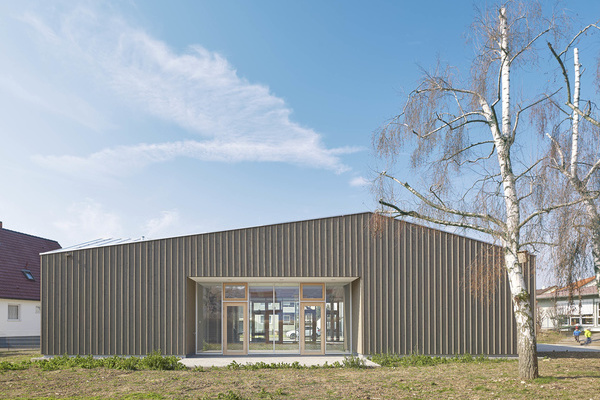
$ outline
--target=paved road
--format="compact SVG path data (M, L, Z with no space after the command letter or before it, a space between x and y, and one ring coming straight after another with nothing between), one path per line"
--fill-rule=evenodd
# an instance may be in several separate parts
M538 352L600 352L600 339L593 340L591 344L583 346L578 344L571 338L563 340L559 343L555 344L544 344L538 343L537 348Z

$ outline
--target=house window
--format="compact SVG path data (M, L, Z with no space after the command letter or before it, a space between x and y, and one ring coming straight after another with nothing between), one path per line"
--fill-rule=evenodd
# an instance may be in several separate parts
M11 321L19 321L20 319L20 306L18 305L10 305L9 303L8 308L8 320Z
M585 314L583 315L582 316L582 324L585 325L593 325L593 315L591 314Z
M22 272L27 279L33 281L35 281L35 279L31 271L27 270L28 269L23 269Z

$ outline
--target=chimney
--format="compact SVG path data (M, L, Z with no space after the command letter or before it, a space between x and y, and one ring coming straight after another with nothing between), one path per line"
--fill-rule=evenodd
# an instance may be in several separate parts
M0 221L0 229L2 229L2 221Z

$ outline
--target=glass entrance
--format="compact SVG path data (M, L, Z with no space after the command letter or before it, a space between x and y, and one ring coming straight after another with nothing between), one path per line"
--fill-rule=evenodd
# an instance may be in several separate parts
M350 336L351 328L351 290L349 283L287 283L201 282L196 287L196 353L219 353L233 355L276 353L289 354L348 354L351 350Z
M287 286L271 285L267 286L257 285L249 285L249 353L270 353L274 352L289 353L299 353L299 306L298 297L299 293L298 286Z
M223 321L225 336L223 351L224 354L247 354L247 319L246 317L247 303L223 303L224 315Z
M301 354L325 354L325 343L322 338L323 326L323 315L324 303L302 303L301 308L301 316L300 339Z

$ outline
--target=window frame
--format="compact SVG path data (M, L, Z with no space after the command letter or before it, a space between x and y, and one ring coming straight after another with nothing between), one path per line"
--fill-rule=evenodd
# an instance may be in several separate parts
M300 286L300 301L313 302L325 301L326 293L325 283L301 283ZM304 286L321 286L322 288L322 296L319 298L305 298L303 292Z
M20 322L21 320L21 305L19 304L8 304L7 311L7 321L12 322ZM17 313L17 318L11 318L10 308L12 307L16 307Z
M22 269L21 271L26 278L26 279L30 281L34 281L36 280L33 274L30 270L26 269Z

